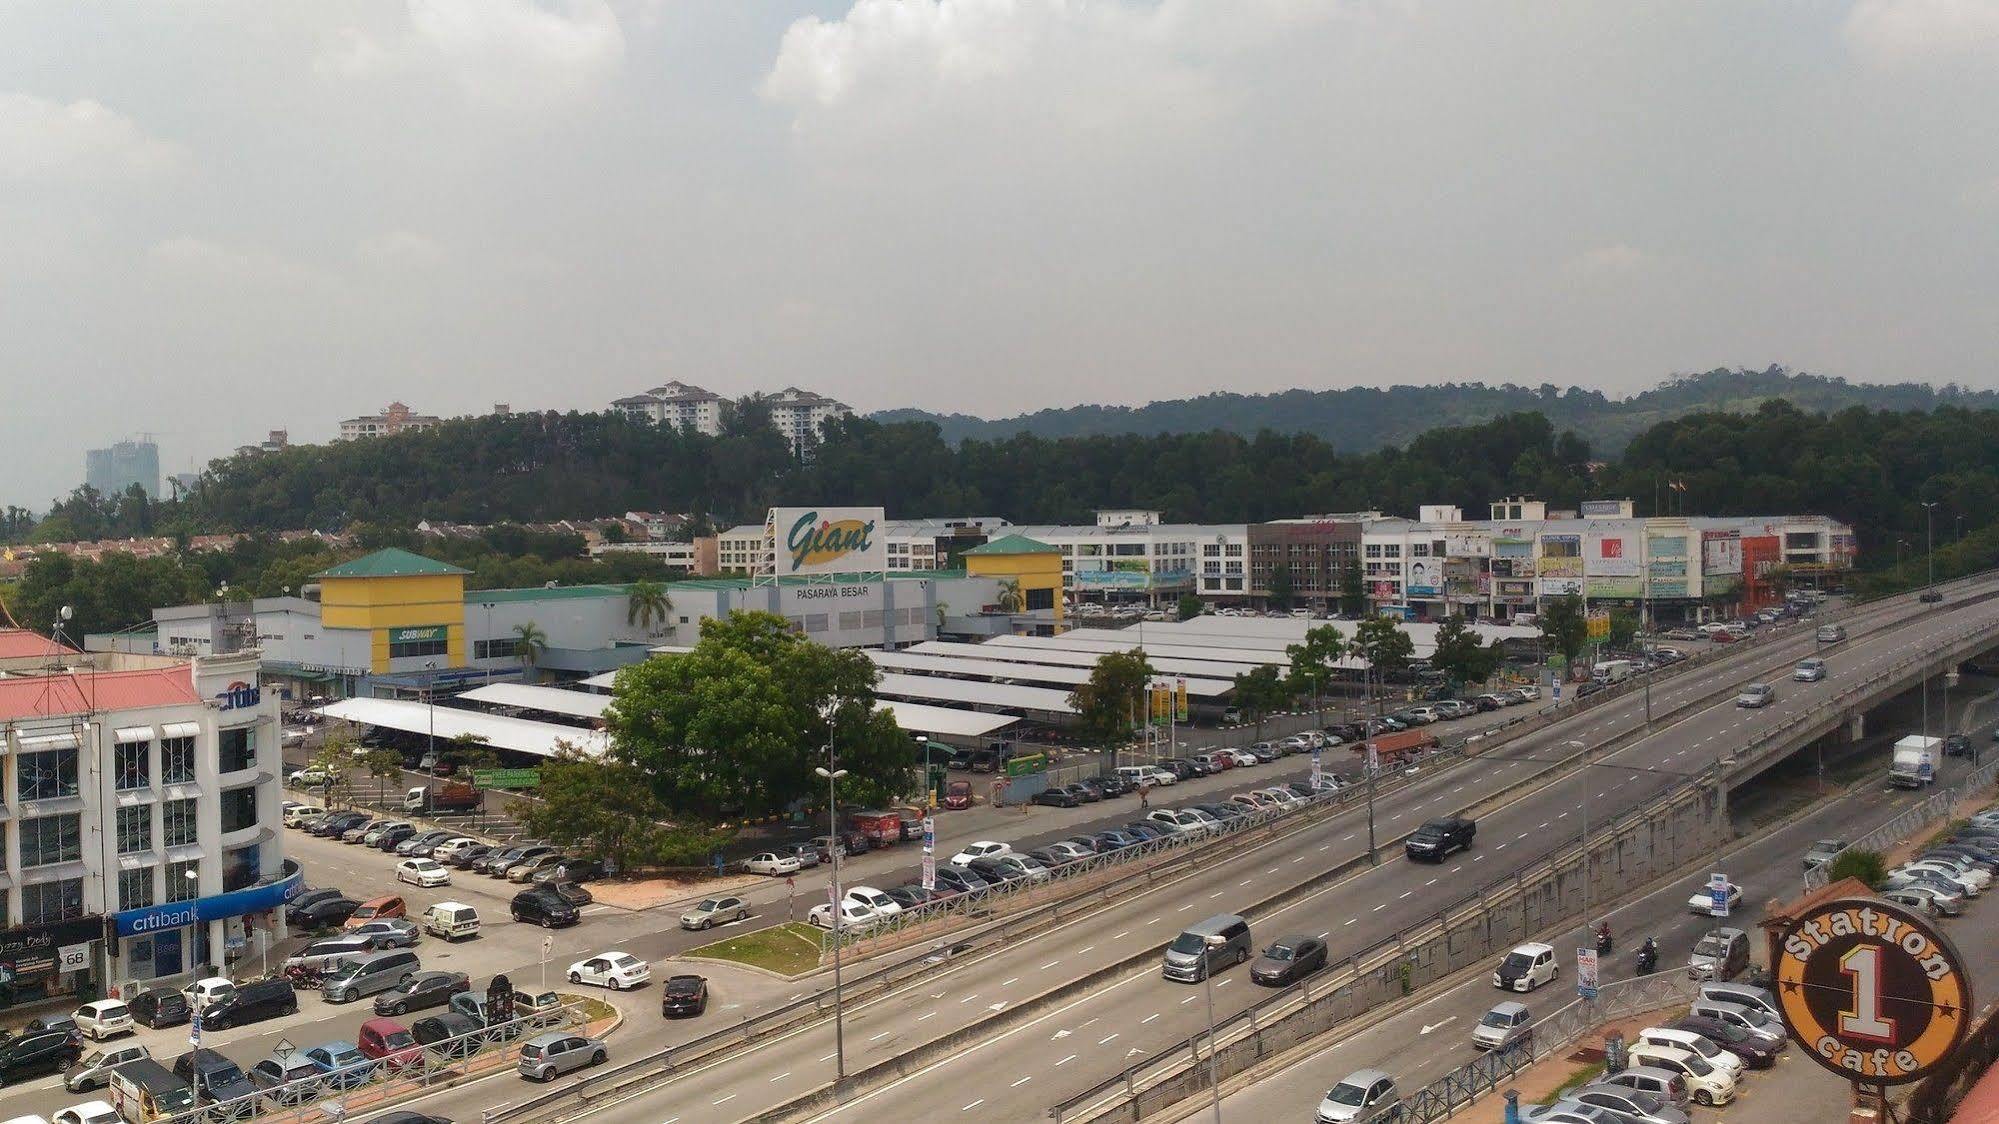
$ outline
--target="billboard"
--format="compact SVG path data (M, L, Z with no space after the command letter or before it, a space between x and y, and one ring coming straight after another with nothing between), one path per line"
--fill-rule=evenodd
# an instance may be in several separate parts
M1581 536L1575 534L1543 535L1540 540L1540 556L1537 563L1537 575L1544 579L1580 579L1585 575ZM1580 592L1580 582L1573 591Z
M1583 591L1583 581L1581 577L1567 578L1554 578L1542 577L1538 583L1540 596L1554 596L1581 595Z
M1702 571L1704 575L1740 574L1742 570L1742 555L1741 538L1738 531L1703 531L1702 536Z
M1643 596L1644 580L1635 573L1630 576L1613 576L1609 577L1593 576L1588 579L1588 595L1593 598L1608 598L1637 599Z
M1616 531L1592 532L1586 551L1586 572L1591 577L1637 577L1640 572L1641 542L1635 533Z
M1473 558L1490 556L1492 552L1492 540L1490 536L1483 534L1447 533L1445 540L1445 554L1451 558Z
M774 545L774 571L777 576L846 574L884 571L887 566L887 545L880 528L884 522L884 508L853 507L849 508L771 508L767 520L768 533Z
M1414 559L1409 564L1407 591L1408 595L1414 597L1435 597L1440 595L1443 578L1443 568L1441 560L1423 559Z

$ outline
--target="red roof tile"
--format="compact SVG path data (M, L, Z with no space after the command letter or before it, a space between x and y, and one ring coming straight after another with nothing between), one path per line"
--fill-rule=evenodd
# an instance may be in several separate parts
M74 649L54 642L49 638L25 629L0 628L0 659L15 660L49 656L53 653L69 655L77 654Z
M0 721L50 716L114 711L200 702L187 666L132 671L67 673L50 676L17 676L0 679Z

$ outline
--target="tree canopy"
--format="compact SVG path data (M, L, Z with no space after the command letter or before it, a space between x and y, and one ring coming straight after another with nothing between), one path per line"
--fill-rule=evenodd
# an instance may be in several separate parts
M1536 619L1544 641L1564 658L1565 663L1574 663L1586 644L1588 623L1582 600L1579 596L1571 594L1551 599L1543 603Z
M1383 616L1371 616L1361 621L1356 628L1350 650L1367 661L1377 678L1394 675L1406 670L1412 661L1414 652L1413 640L1395 619Z
M1146 713L1145 688L1155 674L1142 649L1135 648L1124 652L1108 652L1098 657L1086 682L1077 686L1070 694L1069 701L1078 711L1078 733L1086 742L1102 746L1115 744L1128 739L1136 721L1144 720Z
M1501 644L1497 642L1488 645L1483 643L1461 614L1453 614L1440 623L1430 664L1455 684L1484 682L1497 670L1504 658Z

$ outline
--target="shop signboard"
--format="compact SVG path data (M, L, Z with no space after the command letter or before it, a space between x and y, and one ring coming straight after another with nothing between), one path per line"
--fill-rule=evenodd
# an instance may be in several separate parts
M481 788L512 790L526 790L539 788L540 773L538 768L473 769L472 776L474 784Z
M773 545L774 572L778 576L847 574L885 571L887 567L887 542L880 529L885 521L883 507L770 508L766 526Z
M1613 577L1593 576L1587 579L1587 593L1592 598L1636 599L1643 596L1644 579L1634 574L1628 577Z
M435 625L431 626L396 628L389 630L389 641L392 645L397 644L436 642L446 642L448 625Z
M1640 572L1640 538L1634 533L1623 531L1593 532L1587 545L1586 572L1589 577L1637 577Z
M1843 898L1814 905L1794 919L1778 942L1773 986L1784 1025L1805 1056L1845 1080L1878 1086L1916 1082L1951 1063L1964 1045L1977 1012L1968 974L1956 949L1926 918L1874 898Z
M1702 571L1704 575L1736 574L1742 573L1742 552L1741 537L1738 531L1703 531L1702 536Z
M1581 579L1585 572L1585 561L1583 557L1581 536L1574 534L1552 534L1541 536L1537 570L1538 576L1545 579Z

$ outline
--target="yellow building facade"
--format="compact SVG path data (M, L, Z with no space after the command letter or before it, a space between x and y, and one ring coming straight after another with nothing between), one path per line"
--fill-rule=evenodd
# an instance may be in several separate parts
M399 660L434 660L439 668L467 666L464 618L466 570L403 550L386 548L314 575L320 586L321 623L327 628L366 630L370 635L372 673L388 674Z
M965 551L960 555L968 576L990 578L1016 583L1020 592L1020 603L1014 607L1017 612L1052 611L1059 625L1064 618L1064 579L1061 553L1056 547L1019 535L1008 535Z

